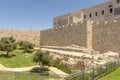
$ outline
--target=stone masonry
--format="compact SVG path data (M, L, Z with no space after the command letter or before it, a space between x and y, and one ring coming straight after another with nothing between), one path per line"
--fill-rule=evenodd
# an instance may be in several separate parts
M40 31L26 31L22 30L24 31L20 30L0 30L0 39L4 37L13 37L18 41L27 41L32 43L37 47L39 47L40 43Z
M112 51L120 53L120 20L115 20L113 21L114 20L106 22L105 22L97 24L98 23L94 23L92 29L93 30L92 33L92 48L95 50L103 52Z
M94 6L89 8L74 12L61 16L54 18L54 23L53 28L45 30L39 31L29 31L11 30L0 30L0 38L5 37L9 37L11 36L17 39L17 41L19 41L23 40L31 42L36 45L36 47L48 46L65 46L76 45L84 47L89 49L92 50L103 52L110 51L120 52L120 13L120 0L112 0L102 4Z
M93 50L92 49L96 51L105 52L109 51L120 52L120 24L120 20L110 20L108 21L99 22L87 21L86 23L84 22L83 24L79 23L78 24L67 27L56 28L56 29L54 28L46 30L41 31L41 37L40 35L41 41L40 39L41 45L42 46L69 46L73 44L76 45L88 48L89 50Z
M41 46L68 46L73 44L76 45L88 48L89 50L93 50L103 52L111 51L120 52L120 31L120 0L110 0L110 1L85 9L60 16L54 18L54 23L53 28L41 31L40 34L40 42Z
M85 47L87 47L87 37L86 39L87 35L87 28L85 24L77 23L78 24L73 24L70 26L64 27L54 28L46 30L41 31L41 37L40 35L41 40L40 41L41 45L46 46L58 46L69 45L74 44L79 45Z

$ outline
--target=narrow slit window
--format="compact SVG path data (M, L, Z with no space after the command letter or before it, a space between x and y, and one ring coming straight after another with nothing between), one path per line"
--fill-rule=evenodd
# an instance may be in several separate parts
M111 13L113 13L113 9L111 7L110 12Z
M92 16L91 12L89 15L90 19Z
M96 16L99 14L96 12L95 15Z
M86 15L84 15L84 19L86 19Z
M104 15L104 9L102 12L102 15Z

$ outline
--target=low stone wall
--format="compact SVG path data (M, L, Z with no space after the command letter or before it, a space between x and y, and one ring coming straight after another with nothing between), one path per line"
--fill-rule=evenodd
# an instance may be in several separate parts
M4 37L13 37L18 41L27 41L32 43L37 47L39 47L40 43L40 31L29 31L15 30L2 30L1 28L0 33L0 39Z

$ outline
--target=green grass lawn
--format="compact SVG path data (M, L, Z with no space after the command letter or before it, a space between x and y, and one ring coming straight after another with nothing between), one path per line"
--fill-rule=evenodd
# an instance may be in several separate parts
M31 54L26 57L24 53L14 52L9 53L13 56L11 58L7 58L2 55L2 53L0 53L0 64L5 65L3 66L13 68L26 67L35 65L37 64L33 63L32 58L33 60L33 54Z
M31 66L36 65L33 61L33 55L35 54L30 54L26 57L24 53L14 52L12 52L10 53L11 57L9 58L8 56L8 58L3 55L1 51L0 54L0 64L4 65L6 67L14 68L27 67ZM54 79L58 78L57 79L59 78L58 75L54 74L56 73L53 74L53 73L49 75L40 75L39 73L29 72L31 71L25 72L19 72L21 73L13 72L8 72L0 71L0 80L19 80L17 79L22 80L49 80L51 77L51 79L56 78Z
M48 75L42 75L38 73L37 74L35 73L21 72L2 72L1 70L0 75L0 80L47 80L52 79L59 80L60 78L56 75L52 75L46 76Z
M109 74L105 76L98 80L120 80L120 68L116 70Z

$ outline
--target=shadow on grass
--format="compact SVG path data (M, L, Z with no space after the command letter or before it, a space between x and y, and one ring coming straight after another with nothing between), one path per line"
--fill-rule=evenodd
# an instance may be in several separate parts
M16 56L16 55L11 54L11 55L8 56L4 54L0 54L0 58L12 58Z
M45 67L41 68L39 67L35 67L29 72L33 73L37 73L44 76L49 76L50 74L49 73L49 69Z

